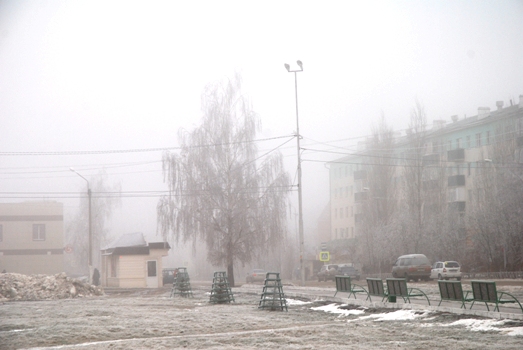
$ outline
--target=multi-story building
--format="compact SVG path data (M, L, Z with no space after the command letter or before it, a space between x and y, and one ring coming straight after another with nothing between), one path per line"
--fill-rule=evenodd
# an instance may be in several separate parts
M64 249L63 204L53 201L36 201L34 202L10 203L0 203L0 271L27 274L52 274L64 272L64 263L63 259Z
M511 158L515 165L523 164L523 95L520 95L519 104L510 101L509 107L499 100L496 104L497 109L492 111L487 107L480 107L476 116L460 119L453 115L449 121L435 119L432 128L425 128L420 134L415 144L412 133L407 130L407 134L395 137L389 165L396 168L389 174L390 184L406 187L416 185L405 178L405 169L409 167L419 168L420 188L424 192L423 211L435 210L435 206L456 214L457 219L463 229L465 216L471 201L479 199L487 189L481 188L474 180L484 169L495 168L498 161L500 145L511 144ZM330 169L331 235L331 240L357 238L360 233L363 211L370 208L362 206L370 197L374 199L374 205L378 205L385 200L379 192L372 188L373 171L379 172L379 167L368 165L376 163L372 148L368 146L353 154L329 163ZM400 201L405 200L405 188L396 191L394 200ZM374 220L378 219L380 215L375 215Z

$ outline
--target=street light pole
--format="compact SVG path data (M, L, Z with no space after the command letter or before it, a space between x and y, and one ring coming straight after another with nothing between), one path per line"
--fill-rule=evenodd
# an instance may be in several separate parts
M301 179L302 175L301 163L300 146L300 139L298 109L298 103L297 80L297 73L303 71L303 67L302 63L299 59L297 63L300 69L296 70L291 70L289 64L285 63L284 65L288 72L294 73L295 81L295 95L296 109L297 141L297 149L298 171L298 187L299 209L299 229L300 263L300 267L301 285L304 286L305 284L305 274L303 258L304 256L304 240L303 223L302 200L302 183Z
M91 281L92 258L92 230L91 207L91 199L92 197L91 192L90 185L89 181L75 170L71 167L70 170L82 178L87 182L87 186L88 190L87 189L88 197L88 251L88 281L92 282Z

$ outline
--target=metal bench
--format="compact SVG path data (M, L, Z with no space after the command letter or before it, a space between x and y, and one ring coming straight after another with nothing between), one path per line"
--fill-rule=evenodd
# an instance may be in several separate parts
M386 292L384 284L382 279L378 278L367 278L368 294L368 298L366 299L372 301L371 296L375 296L382 297L382 303L388 296Z
M428 302L428 305L430 305L430 300L424 292L417 288L408 288L406 279L402 278L386 278L388 301L391 302L395 302L398 296L402 298L406 302L408 301L410 304L410 297L418 297L422 296L426 298Z
M474 300L472 298L468 298L470 291L466 291L465 294L462 288L462 285L460 281L451 281L439 280L438 283L440 295L440 301L438 305L440 307L442 300L451 301L461 301L461 307L466 309L465 302Z
M368 297L368 293L367 291L364 287L356 284L352 284L351 281L351 277L349 276L337 276L339 275L335 276L336 292L334 295L335 297L338 292L345 292L349 293L348 297L349 299L351 295L354 295L355 300L356 298L356 293L365 293Z
M499 304L512 303L517 303L522 311L523 313L523 308L520 302L512 295L508 293L504 292L498 292L496 288L496 283L493 281L471 281L472 290L473 298L471 299L472 303L470 309L471 309L475 302L484 302L486 306L488 311L490 311L489 308L488 303L493 303L496 305L494 311L499 311ZM507 299L506 297L510 297L512 299Z

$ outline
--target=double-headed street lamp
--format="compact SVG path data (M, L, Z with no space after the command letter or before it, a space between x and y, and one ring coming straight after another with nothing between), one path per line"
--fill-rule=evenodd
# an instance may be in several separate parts
M87 182L88 204L88 229L89 233L88 246L88 280L91 281L92 258L92 231L91 208L91 193L90 184L88 180L83 176L71 167L70 170L82 178Z
M305 284L305 274L303 258L304 256L304 239L303 224L302 201L302 185L301 181L302 173L301 166L300 143L300 139L298 111L298 104L297 81L297 73L303 71L303 67L302 63L299 59L297 62L299 69L295 70L291 70L289 64L285 63L284 65L288 72L294 73L295 81L295 99L296 105L297 145L298 172L298 186L299 208L299 227L300 261L300 265L301 285L304 286Z

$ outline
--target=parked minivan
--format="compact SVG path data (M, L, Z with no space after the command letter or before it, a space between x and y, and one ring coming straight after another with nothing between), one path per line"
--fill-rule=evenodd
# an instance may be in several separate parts
M392 274L394 278L404 278L408 281L412 279L413 280L417 280L419 279L429 281L432 267L429 260L425 255L421 254L410 254L401 256L397 259L392 268Z

